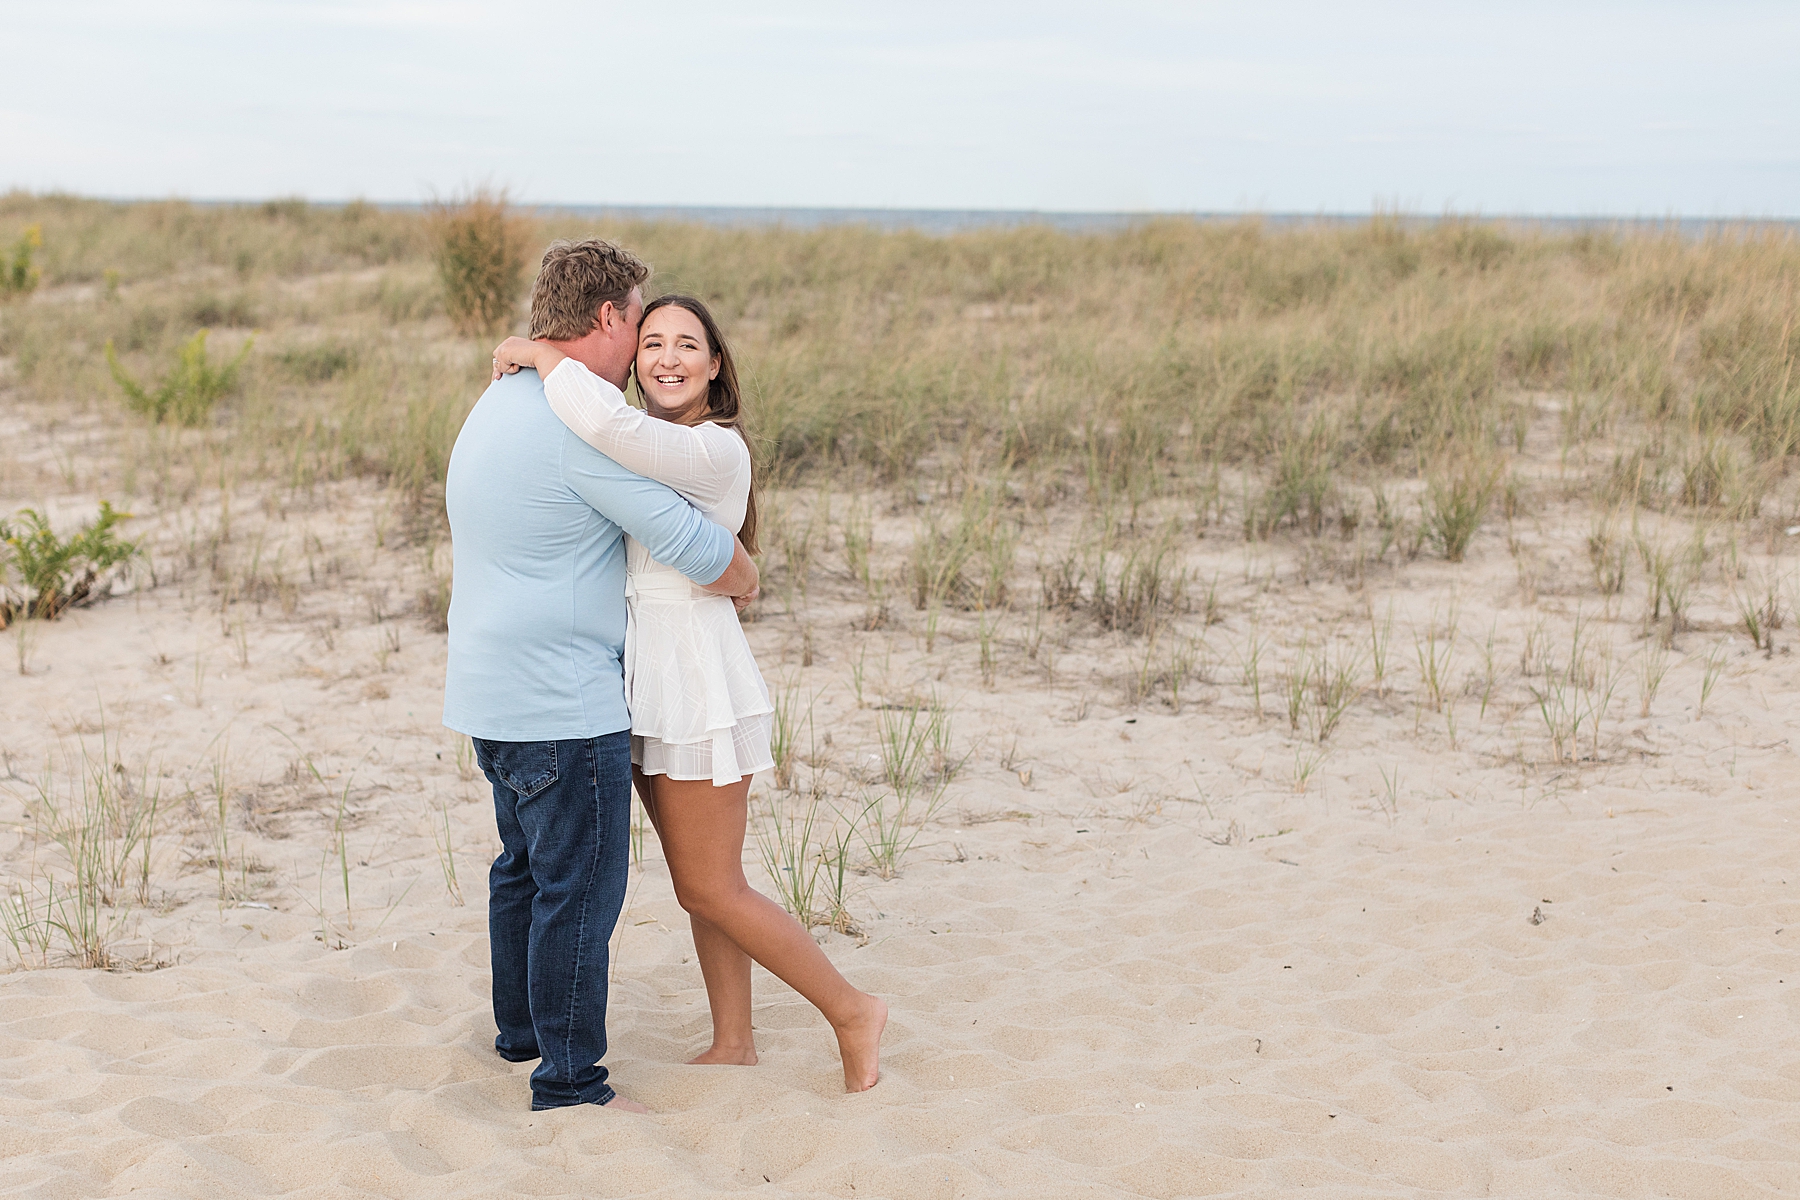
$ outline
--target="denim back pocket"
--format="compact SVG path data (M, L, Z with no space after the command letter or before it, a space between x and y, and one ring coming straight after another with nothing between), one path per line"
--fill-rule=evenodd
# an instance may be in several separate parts
M552 741L532 742L509 742L472 739L476 747L478 763L485 771L523 798L533 796L556 782L558 778L556 743Z

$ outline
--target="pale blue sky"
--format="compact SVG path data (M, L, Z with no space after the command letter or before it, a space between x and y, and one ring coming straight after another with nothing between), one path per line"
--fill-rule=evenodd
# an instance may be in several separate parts
M1800 3L1151 3L828 2L647 4L374 0L157 0L153 3L0 1L8 49L0 83L0 186L136 196L414 200L488 179L540 203L1166 210L1366 211L1376 199L1419 212L1800 217Z

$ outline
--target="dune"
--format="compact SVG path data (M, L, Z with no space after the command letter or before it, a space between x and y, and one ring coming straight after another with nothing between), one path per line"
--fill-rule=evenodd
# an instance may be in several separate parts
M112 499L144 549L86 605L0 632L0 1197L901 1197L1770 1197L1800 1194L1800 854L1797 743L1794 238L1783 228L1535 228L1454 218L1295 225L1159 220L1107 233L705 227L541 212L490 225L491 298L525 285L524 250L561 235L626 237L667 283L715 300L756 401L765 588L746 629L782 710L780 768L757 782L749 877L807 917L843 973L890 1004L880 1084L848 1096L824 1020L774 978L756 975L757 1068L687 1067L710 1033L702 980L653 832L637 820L626 909L612 942L608 1063L615 1086L653 1111L529 1111L528 1072L492 1053L484 874L497 845L488 793L465 742L439 725L452 551L439 503L445 460L508 312L473 312L434 266L431 222L375 206L129 204L13 193L0 237L42 275L0 307L0 522L32 508L65 537ZM16 615L23 568L0 562L0 613Z

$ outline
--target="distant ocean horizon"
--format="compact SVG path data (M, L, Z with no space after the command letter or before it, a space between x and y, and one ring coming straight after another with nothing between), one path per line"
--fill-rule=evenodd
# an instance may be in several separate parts
M1671 229L1690 237L1765 229L1800 232L1800 217L1699 217L1672 215L1656 217L1609 214L1547 215L1469 212L1422 213L1399 210L1376 212L1313 212L1234 210L1065 211L1029 209L965 209L520 203L518 208L544 215L569 215L605 220L656 221L697 224L715 227L812 229L860 225L884 231L911 231L940 235L988 229L1039 226L1075 233L1113 232L1157 221L1176 220L1216 223L1256 220L1281 229L1313 225L1354 226L1380 217L1423 228L1447 221L1484 223L1555 232L1594 230L1644 232ZM420 211L428 205L419 201L369 201L377 208L396 211ZM267 199L194 199L201 206L257 205ZM353 200L309 200L318 207L343 207ZM106 198L126 203L153 202L153 198Z
M1224 211L1068 211L1013 209L896 209L873 208L546 204L525 206L545 214L559 213L605 219L681 222L723 227L785 227L805 229L859 224L887 231L908 230L936 234L1037 225L1069 232L1111 232L1160 220L1188 220L1205 223L1258 220L1276 227L1365 224L1378 216L1411 225L1429 226L1444 221L1469 221L1537 228L1559 232L1619 228L1650 230L1672 228L1688 236L1758 227L1800 230L1800 218L1744 218L1651 217L1608 215L1532 215L1461 213L1428 214L1405 212L1364 213Z

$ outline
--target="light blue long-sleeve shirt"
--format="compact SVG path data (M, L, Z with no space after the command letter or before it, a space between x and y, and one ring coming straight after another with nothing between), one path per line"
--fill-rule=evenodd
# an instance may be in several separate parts
M729 567L735 548L732 534L705 518L675 491L628 471L575 437L551 411L538 373L524 369L489 386L458 435L447 472L446 499L454 550L444 725L471 736L504 741L571 740L629 729L620 658L626 629L624 532L641 541L653 558L706 585Z

